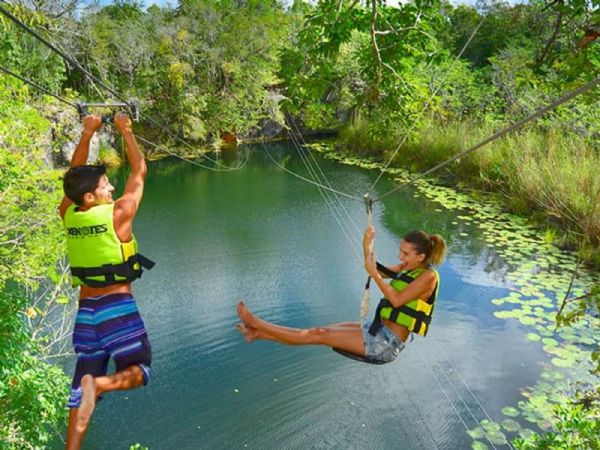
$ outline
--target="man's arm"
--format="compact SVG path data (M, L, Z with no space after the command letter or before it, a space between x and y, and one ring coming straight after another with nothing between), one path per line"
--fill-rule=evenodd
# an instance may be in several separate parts
M120 132L125 142L126 151L128 160L131 167L131 171L122 196L115 203L115 214L114 219L115 229L119 238L125 242L130 240L132 235L132 226L134 218L142 199L145 179L147 168L144 158L138 147L135 137L132 131L132 126L130 118L125 114L120 113L115 116L115 126Z
M83 120L83 130L78 144L74 152L71 160L70 167L74 167L86 164L88 159L90 142L94 134L102 125L102 120L100 116L88 115ZM59 215L64 218L64 215L69 205L73 202L65 196L63 198L59 207Z

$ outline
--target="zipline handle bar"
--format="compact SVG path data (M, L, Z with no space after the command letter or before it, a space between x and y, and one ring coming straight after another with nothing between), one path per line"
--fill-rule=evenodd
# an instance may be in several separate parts
M106 103L94 103L78 102L76 103L78 112L81 120L87 115L89 115L89 108L125 108L129 113L132 120L136 122L139 121L140 109L139 101L133 99L126 103L122 102ZM113 122L113 115L102 115L102 122L106 124Z

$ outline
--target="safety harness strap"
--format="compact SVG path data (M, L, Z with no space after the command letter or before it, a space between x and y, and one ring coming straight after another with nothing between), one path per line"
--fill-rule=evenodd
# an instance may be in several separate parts
M119 264L107 264L100 267L71 267L71 271L72 275L77 277L85 284L91 287L99 288L118 283L129 282L141 277L143 269L151 270L156 263L140 254L134 254L126 261ZM89 277L105 276L105 280L96 280ZM116 279L115 276L121 277L123 279ZM137 263L140 268L135 268Z

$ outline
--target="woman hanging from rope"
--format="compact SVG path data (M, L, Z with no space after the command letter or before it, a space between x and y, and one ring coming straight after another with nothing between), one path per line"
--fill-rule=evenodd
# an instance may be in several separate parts
M238 329L250 343L256 340L270 340L289 345L321 345L328 346L345 355L367 362L382 364L393 361L404 348L406 340L412 331L423 336L427 333L439 284L439 273L431 267L439 264L443 261L446 251L446 244L440 235L429 235L422 231L413 231L404 236L400 243L399 263L388 268L376 262L370 250L375 234L375 229L371 226L365 230L363 241L366 271L385 296L378 305L374 320L363 325L357 322L346 322L306 329L293 328L276 325L259 318L252 313L243 301L238 302L237 312L242 322L237 325ZM384 278L392 278L390 284L385 283Z

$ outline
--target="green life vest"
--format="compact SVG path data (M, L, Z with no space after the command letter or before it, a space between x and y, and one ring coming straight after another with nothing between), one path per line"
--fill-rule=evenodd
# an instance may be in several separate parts
M67 209L64 216L64 224L66 235L68 259L71 269L73 286L87 285L93 287L102 287L119 283L128 283L140 277L144 268L150 269L155 264L138 253L138 247L136 239L133 235L131 241L126 243L121 242L114 228L114 203L97 205L85 211L78 211L77 206L72 203Z
M431 269L435 273L436 279L436 284L433 294L426 300L416 299L400 307L395 307L390 303L388 299L383 298L378 305L376 315L376 321L379 322L383 319L389 320L407 328L410 331L425 336L428 332L435 301L437 297L439 286L439 273L435 270ZM421 274L429 268L418 268L411 271L402 271L397 274L393 274L393 278L390 284L396 291L402 291Z

